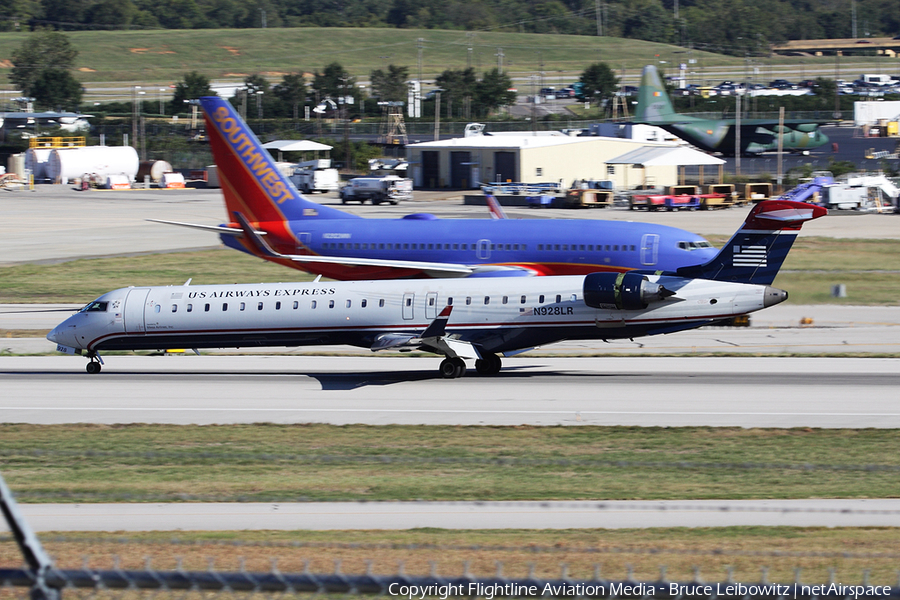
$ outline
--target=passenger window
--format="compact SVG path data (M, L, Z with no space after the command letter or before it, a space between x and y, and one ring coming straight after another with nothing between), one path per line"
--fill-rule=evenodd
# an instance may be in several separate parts
M525 304L526 302L526 296L524 295L523 294L520 298L520 302L521 304Z
M240 311L244 311L246 306L247 305L243 302L241 302L240 305Z
M333 309L335 305L335 301L333 299L329 301L329 308L332 309Z
M543 249L543 244L538 244L538 248L536 248L540 251L544 250Z
M467 250L467 243L466 245L465 243L461 245L461 249L463 250Z
M429 306L434 306L435 304L435 299L434 297L430 297L428 300L428 301Z
M539 303L544 303L544 296L543 294L539 296Z
M503 296L502 299L502 304L507 304L508 302L508 296Z
M630 251L634 252L636 249L635 245L630 245Z
M228 310L228 304L223 302L222 309L223 312Z
M361 302L361 306L362 308L366 308L367 306L367 299L362 299Z
M298 309L299 305L299 303L298 301L294 301L293 304L293 308L294 310Z
M453 297L448 297L447 302L447 306L452 306L453 304Z
M383 308L385 305L385 301L384 299L380 299L379 302L379 308Z
M281 308L281 303L279 300L277 303L276 301L275 308L276 310L280 310Z
M312 302L311 300L311 306L310 304L311 309L315 309L317 305L317 303L314 299Z
M556 303L560 303L561 301L561 295L557 294L559 295L556 295Z
M155 313L159 313L160 311L161 306L159 305L155 305L154 310Z
M192 312L192 304L188 303L187 306L186 311L188 312Z
M570 297L570 301L572 302L576 302L577 300L577 294L572 294Z
M171 312L173 313L177 312L177 306L176 304L172 304L171 308Z
M407 307L411 306L412 302L412 299L410 298L406 298L405 301L405 303Z
M205 312L209 312L210 310L210 304L208 303L206 303L204 309Z
M614 245L613 248L614 251L618 251L619 250L619 246L618 245Z
M263 310L263 302L259 302L258 305L258 310Z
M466 305L471 305L471 297L466 297Z
M349 300L346 300L346 308L350 308L351 306L351 300L347 299Z
M485 305L489 305L490 303L490 298L489 296L485 296L484 299L484 303Z

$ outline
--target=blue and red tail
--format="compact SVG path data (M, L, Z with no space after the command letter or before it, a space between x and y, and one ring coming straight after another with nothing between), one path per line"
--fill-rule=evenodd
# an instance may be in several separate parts
M716 257L702 265L681 268L676 271L679 276L764 285L771 285L784 261L803 223L827 215L827 210L822 207L802 202L782 200L767 200L754 206L742 226L722 249Z
M229 222L237 211L253 223L272 223L310 219L356 218L355 216L305 199L279 170L271 156L228 101L215 96L199 98L204 112L210 143L225 201Z

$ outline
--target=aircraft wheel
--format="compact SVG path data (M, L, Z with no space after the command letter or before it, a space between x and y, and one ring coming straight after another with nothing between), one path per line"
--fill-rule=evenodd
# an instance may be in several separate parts
M501 370L502 362L499 356L492 354L485 354L483 359L476 360L475 364L476 370L479 375L492 375L497 374Z
M455 358L450 360L456 366L454 377L457 378L461 377L465 374L466 370L466 365L462 358Z
M440 363L439 370L440 373L443 378L448 379L457 377L456 372L457 374L458 367L456 363L450 358L446 358Z
M86 368L87 373L92 374L98 374L101 370L101 363L94 361L90 361L92 362L87 363Z
M392 205L397 205L398 203L398 201L394 200L389 203Z

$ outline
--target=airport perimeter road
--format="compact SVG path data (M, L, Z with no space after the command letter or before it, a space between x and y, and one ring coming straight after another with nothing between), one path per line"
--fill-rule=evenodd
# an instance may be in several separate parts
M814 500L709 500L568 502L385 502L238 503L20 504L19 508L35 531L113 531L340 530L433 528L452 529L611 529L667 527L789 526L802 527L900 527L900 499Z
M204 249L221 245L217 234L145 221L149 218L213 225L221 224L227 218L220 190L180 190L78 191L63 185L40 185L33 191L0 193L0 212L5 217L0 223L0 265L34 262L54 262L81 258ZM558 209L535 210L526 208L507 207L509 218L547 218L629 220L670 225L705 235L730 235L741 225L749 209L745 207L718 211L680 212L675 213L631 211L620 208L582 211ZM395 206L341 205L335 194L310 196L311 200L370 218L399 218L410 213L429 212L443 218L490 218L485 206L463 206L461 192L416 192L416 200ZM895 215L855 214L836 214L806 224L801 235L840 238L900 239L900 227Z
M0 380L4 391L0 406L0 423L156 423L195 424L272 422L276 423L504 425L582 425L900 428L900 359L810 358L547 358L522 356L505 360L505 369L496 377L469 376L449 381L437 377L438 358L298 356L109 357L101 375L87 375L81 357L0 357Z

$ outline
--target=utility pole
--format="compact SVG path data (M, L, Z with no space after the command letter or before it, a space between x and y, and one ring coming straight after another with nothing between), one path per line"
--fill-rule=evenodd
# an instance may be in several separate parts
M741 96L738 92L735 95L736 102L735 117L736 115L735 126L735 173L738 177L741 173Z
M503 59L505 55L503 52L502 48L498 47L496 55L498 59L498 72L502 74L503 70Z
M600 0L595 0L596 23L597 35L598 37L602 37L603 33L602 26L602 11L601 4Z
M423 48L424 38L417 38L417 66L418 80L421 86L422 79L423 57Z
M857 31L857 21L856 4L855 0L851 0L851 20L852 38L858 38Z
M437 91L435 94L435 110L434 133L434 141L440 141L440 114L441 92Z
M841 54L841 50L836 50L835 57L835 107L833 115L835 119L841 119L840 104L840 86L838 82L839 81L840 73L839 61Z
M779 110L778 144L777 149L777 180L776 178L777 186L776 193L780 195L783 189L783 165L782 161L783 155L783 142L784 120L784 106L781 106Z

